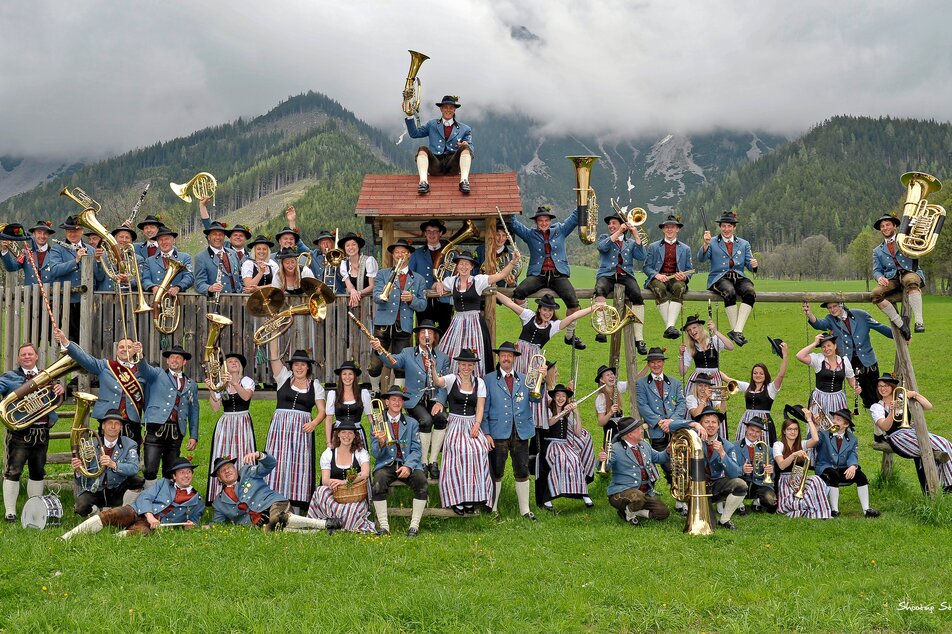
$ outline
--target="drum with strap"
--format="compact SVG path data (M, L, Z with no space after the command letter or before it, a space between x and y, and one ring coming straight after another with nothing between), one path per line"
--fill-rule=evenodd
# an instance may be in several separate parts
M27 500L22 511L22 526L26 528L43 529L47 527L60 527L63 514L63 505L57 496L51 494L49 495L32 497Z

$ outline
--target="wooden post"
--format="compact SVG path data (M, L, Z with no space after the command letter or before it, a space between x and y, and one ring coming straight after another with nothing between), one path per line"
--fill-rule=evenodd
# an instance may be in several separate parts
M387 251L387 247L394 242L394 220L387 218L382 221L381 238L381 260L382 264L379 268L388 268L392 266L392 255Z
M927 493L934 499L940 490L938 470L934 458L928 430L923 410L917 400L908 398L906 406L909 410L910 419L915 430L920 451L922 466L926 481ZM891 323L896 351L896 370L902 377L903 386L909 390L918 391L918 386L907 343L895 325Z
M484 256L487 274L492 274L497 273L495 253L495 241L494 243L496 219L495 217L487 217L485 227ZM496 312L497 306L494 294L484 297L484 317L491 337L490 346L494 349L497 345L496 330ZM479 272L474 270L474 274Z

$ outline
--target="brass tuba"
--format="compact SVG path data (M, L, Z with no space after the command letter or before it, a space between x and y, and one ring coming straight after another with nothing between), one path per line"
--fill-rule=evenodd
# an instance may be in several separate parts
M677 431L672 435L670 451L671 493L675 500L688 503L688 511L684 531L692 535L713 535L710 501L705 472L705 451L704 446L697 433L691 429L685 428Z
M60 196L65 196L69 198L85 209L90 209L98 213L101 209L101 204L93 199L83 190L78 187L74 187L71 191L68 187L64 187L60 192Z
M165 275L157 286L152 306L157 312L153 318L153 323L156 329L163 334L172 334L178 327L181 317L182 310L177 295L169 295L168 291L174 278L183 271L187 269L186 265L170 257Z
M185 202L188 203L192 202L192 195L199 200L206 198L214 198L217 187L217 182L214 176L207 172L200 172L184 184L170 183L170 187L175 195Z
M901 252L912 259L923 257L934 249L947 212L941 205L928 203L927 196L941 189L941 182L935 177L923 172L909 172L902 175L901 181L907 188L906 199L903 206L903 214L896 236L896 243Z
M407 117L415 117L419 126L419 111L421 103L421 92L422 84L417 76L421 66L429 57L422 53L412 50L408 50L411 56L410 66L404 87L402 105L403 111Z
M538 399L542 398L543 389L547 372L547 363L543 352L532 356L529 361L527 371L524 380L524 384L529 390L529 398Z
M233 321L219 314L207 314L206 317L209 323L207 340L203 352L203 366L207 377L206 387L210 390L219 392L227 388L228 374L224 366L224 361L221 349L218 342L222 331L225 327L232 325Z
M62 404L64 398L54 394L53 385L57 379L79 368L78 362L64 355L9 394L0 403L0 420L5 426L14 431L25 429L54 410Z
M794 497L798 499L803 499L805 492L805 487L810 466L810 458L808 456L802 459L795 459L791 467L790 478L790 485L794 492Z
M372 434L383 432L385 436L384 446L396 445L397 441L393 436L391 426L387 423L385 407L382 399L375 399L371 401L371 411L368 415L370 421Z
M585 244L593 244L597 239L598 205L595 192L590 184L592 167L599 157L594 155L585 155L583 156L566 156L574 164L576 175L576 185L574 189L576 194L578 213L587 212L587 217L584 224L579 217L578 233L580 241Z
M467 219L457 233L453 235L449 241L441 250L438 255L434 265L435 279L440 282L445 277L451 275L455 272L455 261L450 256L459 251L456 247L462 243L470 239L476 239L480 237L480 232L471 219Z
M628 223L636 226L638 232L641 237L641 242L646 248L649 242L649 237L644 227L648 215L645 209L640 207L636 207L629 209L621 207L614 198L610 199L613 210Z
M70 432L70 442L72 457L81 461L82 465L74 470L76 474L95 480L107 469L100 461L105 452L101 444L97 447L92 443L93 434L89 427L89 417L93 404L99 399L96 395L80 392L75 392L76 406L73 423Z
M607 304L595 304L591 316L593 329L599 334L607 336L616 333L626 326L632 323L640 323L640 320L630 306L626 306L626 313L623 319L615 307Z

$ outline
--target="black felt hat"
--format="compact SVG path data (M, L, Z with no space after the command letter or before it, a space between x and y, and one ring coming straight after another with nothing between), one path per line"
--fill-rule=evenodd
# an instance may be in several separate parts
M337 243L337 248L343 249L345 244L349 241L353 240L357 243L359 248L363 248L365 246L366 242L362 237L353 232L348 232L341 236Z
M260 234L254 238L254 240L250 241L246 246L250 249L260 244L268 246L269 249L274 247L274 242L270 240L265 236Z
M882 222L886 221L890 221L898 227L901 223L897 217L893 215L886 214L877 219L874 223L873 228L878 231L880 230Z
M697 324L702 327L704 326L704 322L701 320L697 314L689 316L681 328L682 332L686 332L687 329L690 325Z
M218 472L219 468L227 464L236 465L238 459L237 457L223 456L216 459L213 464L212 470L212 474L218 477Z
M415 249L411 244L404 239L399 239L392 244L387 247L387 251L392 254L395 248L400 247L406 248L410 253L414 253Z
M286 226L280 231L275 234L275 239L279 239L283 235L289 234L294 236L296 242L300 237L298 232Z
M665 220L658 225L659 229L664 229L665 226L670 225L674 225L680 228L684 226L683 225L678 217L674 215L668 215Z
M178 233L174 231L168 227L164 225L160 225L158 230L153 237L153 239L168 235L174 238L178 237Z
M357 378L363 373L359 366L355 361L351 360L347 360L342 362L340 366L334 370L335 374L339 376L344 370L352 370Z
M758 416L754 416L744 424L748 427L754 427L762 431L766 431L766 424L763 418Z
M657 347L650 348L646 357L646 361L662 360L666 360L667 358L664 353L666 349Z
M157 216L149 214L151 215L147 215L143 221L137 224L137 228L144 229L145 226L150 225L162 226L164 224L162 220Z
M37 230L42 230L46 231L51 234L56 233L52 226L52 221L37 221L35 225L27 230L30 234Z
M334 235L329 232L330 231L325 230L321 230L317 237L313 242L314 246L319 246L321 241L327 239L334 241Z
M618 438L622 438L629 433L640 427L642 422L632 417L622 417L615 422L619 430L618 433Z
M548 217L553 219L557 218L556 214L552 213L552 205L543 205L538 207L536 213L529 220L535 220L541 217Z
M308 355L306 351L302 349L297 349L288 359L288 366L295 362L304 362L309 364L313 364L314 360L310 357Z
M699 422L704 416L712 414L716 415L720 421L725 421L725 414L717 409L711 406L707 406L693 418L694 420Z
M393 385L387 390L379 394L379 398L384 399L395 396L399 396L405 401L411 398L406 392L397 385Z
M837 336L831 333L825 333L818 342L816 347L821 347L827 342L836 342Z
M435 103L436 106L451 105L457 108L461 107L461 105L458 101L458 96L452 95L445 95L440 102Z
M137 234L131 227L125 226L120 226L111 230L110 234L115 237L120 232L128 232L130 235L133 242L137 241Z
M66 230L78 229L82 229L83 227L76 224L75 217L73 216L68 216L63 223L60 224L59 227Z
M221 231L222 233L227 235L230 231L226 225L218 221L213 221L208 228L204 229L203 232L207 237L212 231Z
M252 236L250 229L247 225L240 224L236 224L227 232L229 237L236 233L242 233L245 235L246 239L250 239Z
M610 366L605 365L601 365L597 370L595 378L595 382L598 383L602 375L610 371L617 374L617 368Z
M738 222L737 218L736 213L729 211L724 211L720 217L717 221L718 225L725 223L736 225Z
M559 307L559 305L552 294L547 293L542 296L536 299L537 306L542 307L550 308L556 311Z
M797 420L804 423L808 423L804 412L804 407L798 404L792 405L788 404L784 406L784 419L790 419Z
M563 384L559 382L555 387L548 391L549 398L554 398L556 393L560 392L566 394L568 398L572 398L575 392Z
M420 231L423 232L429 227L434 227L440 230L441 234L445 234L447 232L447 228L441 220L433 218L425 221L420 224Z
M224 359L234 358L238 360L243 368L247 366L247 361L246 357L242 354L237 352L231 352L224 355Z
M885 382L891 384L895 386L900 384L900 380L892 375L891 373L884 373L878 377L877 381Z
M5 225L2 231L0 231L0 240L20 242L28 240L29 238L25 229L21 224L15 223L11 223Z
M453 358L454 361L461 362L469 362L476 363L480 360L472 349L465 348L460 351L458 355Z
M777 339L767 336L767 339L771 346L772 352L776 355L782 358L783 356L783 351L780 345L784 343L782 339L776 338Z
M166 469L163 474L166 478L171 479L176 471L183 469L190 469L194 471L197 466L185 457L180 456L180 457L175 458L171 466Z
M497 354L497 355L502 352L510 352L517 356L521 356L521 353L512 342L506 341L501 344L498 348L493 349L493 352Z
M175 344L168 349L163 351L162 354L163 358L168 358L170 355L175 354L181 355L187 361L191 359L192 355L188 351L184 350L181 345Z

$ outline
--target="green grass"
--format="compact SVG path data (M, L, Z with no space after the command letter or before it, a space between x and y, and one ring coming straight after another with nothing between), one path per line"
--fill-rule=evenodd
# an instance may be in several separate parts
M952 500L931 503L920 496L911 461L897 460L893 479L878 481L880 455L869 448L872 424L865 413L858 420L861 464L872 479L871 502L884 513L878 520L862 519L854 488L841 493L842 518L825 522L756 515L737 518L738 531L700 538L685 536L679 516L634 529L622 524L607 503L603 480L591 487L597 507L587 512L578 501L556 500L557 515L542 513L534 525L518 518L511 478L504 485L500 519L424 519L419 539L405 539L407 519L391 518L392 536L266 534L232 528L158 534L145 539L119 540L107 532L61 544L57 528L39 533L2 525L3 558L0 567L0 629L7 631L83 631L104 625L124 631L246 631L395 632L402 631L639 632L643 631L788 632L950 631L952 615L939 609L952 587ZM926 298L927 333L915 336L911 349L922 391L937 405L928 419L932 431L952 436L947 339L952 323L951 299ZM774 372L779 359L770 355L766 335L784 338L795 352L814 331L805 332L799 304L760 304L747 329L750 345L723 355L723 367L730 375L745 378L754 362L764 360ZM587 321L579 332L590 347L582 353L580 391L592 390L594 369L607 358L607 346L597 345ZM806 367L793 360L774 412L785 403L803 402L809 387ZM204 409L196 479L203 491L213 416ZM259 444L263 446L273 404L256 402L252 408ZM646 331L649 344L662 345L660 318L650 303ZM546 350L568 376L570 350L557 339ZM759 290L816 289L824 284L762 281ZM514 339L518 333L515 316L505 310L497 340ZM877 335L873 339L884 370L892 366L891 342ZM63 491L67 528L75 524L70 493ZM935 604L935 612L900 610L900 600L912 605ZM740 400L730 402L730 418L736 421L743 407ZM592 404L583 405L587 427L594 429ZM862 291L860 282L826 287ZM697 303L686 310L706 314L706 305ZM666 342L672 353L679 342Z

